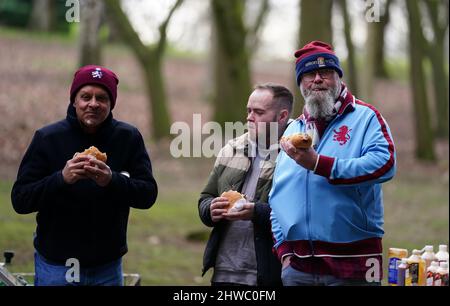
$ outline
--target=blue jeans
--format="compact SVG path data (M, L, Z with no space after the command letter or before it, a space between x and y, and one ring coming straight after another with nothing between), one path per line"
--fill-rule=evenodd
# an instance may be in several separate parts
M66 266L62 265L56 265L50 262L37 252L35 252L35 274L34 285L37 286L123 286L122 263L122 258L119 259L104 265L90 268L80 268L79 274L74 271L74 264Z
M335 277L331 275L327 275L311 274L302 272L295 269L289 265L289 266L283 269L281 275L283 286L379 286L382 284L379 282L368 282L364 280L358 280L340 279Z

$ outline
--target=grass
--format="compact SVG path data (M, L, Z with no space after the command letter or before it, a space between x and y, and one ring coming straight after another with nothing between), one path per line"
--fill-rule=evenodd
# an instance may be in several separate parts
M201 279L201 265L205 241L188 239L191 237L204 237L209 231L200 221L197 214L197 198L214 161L197 158L173 159L160 159L152 160L156 172L155 176L160 186L160 193L157 203L149 210L131 210L128 231L129 252L124 258L124 271L130 273L140 273L143 285L209 285L211 272ZM433 244L436 249L438 244L448 244L449 233L448 156L439 160L446 175L425 171L412 172L406 166L394 180L385 184L384 189L385 208L384 265L384 274L386 279L388 247L406 248L410 251L414 248L422 249L425 244ZM12 182L3 180L0 176L0 252L9 249L16 251L16 255L10 268L14 272L33 272L33 254L32 235L35 228L35 215L18 215L13 211L10 201ZM76 29L69 35L38 33L0 27L0 37L11 38L12 44L16 40L32 40L41 42L50 47L63 45L62 52L76 46ZM39 61L31 60L32 72L42 71L47 67L70 67L72 60L48 59L43 54L30 52L30 58L39 57ZM407 59L388 61L388 69L395 78L406 81L408 77ZM131 51L122 44L108 45L107 52L108 56L121 59ZM167 52L170 57L186 57L195 56L174 50L173 46L168 46ZM123 91L136 90L125 82L121 82ZM62 82L65 80L53 79L52 82ZM126 80L129 75L122 78Z
M58 32L54 32L36 31L26 30L19 28L2 25L0 28L0 36L7 38L11 38L18 39L16 38L38 41L40 42L43 41L48 43L53 42L63 44L75 45L77 40L77 34L78 30L74 28L78 27L75 25L70 29L69 33Z
M149 210L132 210L129 221L128 236L129 252L124 258L124 271L128 273L140 273L143 285L208 285L211 276L211 272L201 278L201 264L205 241L190 241L187 236L204 236L207 230L198 219L196 202L198 194L197 190L186 192L177 189L167 190L162 186L162 191L156 204ZM387 280L387 254L389 247L407 248L411 252L413 248L421 249L427 244L433 244L436 250L439 244L448 244L449 232L449 206L448 181L439 177L402 175L384 185L385 212L384 261L384 285ZM0 251L11 249L17 252L10 269L14 272L33 272L33 250L31 237L35 227L35 215L17 215L13 210L10 203L11 182L1 181L0 186Z
M128 242L129 252L124 258L124 273L140 273L142 285L209 285L210 273L201 278L201 265L205 241L193 241L188 239L189 234L207 230L199 220L197 210L197 201L198 193L194 191L190 194L173 192L164 194L164 191L154 206L149 210L131 210L128 229ZM35 214L27 215L18 215L13 211L10 201L10 193L12 186L12 182L0 181L0 251L9 250L14 250L16 254L9 269L13 272L34 272L32 237L35 226Z

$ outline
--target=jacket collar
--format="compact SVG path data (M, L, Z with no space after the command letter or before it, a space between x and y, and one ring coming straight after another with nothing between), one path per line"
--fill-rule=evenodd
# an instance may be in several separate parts
M245 157L250 158L254 158L257 152L265 161L270 159L271 154L270 154L273 150L277 150L278 154L280 149L278 143L271 145L270 149L262 148L258 147L256 142L252 141L249 136L248 132L234 139L233 139L231 143L233 150L235 154L239 151L243 153Z
M340 102L341 104L338 111L338 114L341 115L347 112L353 111L355 107L355 98L349 90L344 82L342 82L341 88L341 92L336 102L336 103Z

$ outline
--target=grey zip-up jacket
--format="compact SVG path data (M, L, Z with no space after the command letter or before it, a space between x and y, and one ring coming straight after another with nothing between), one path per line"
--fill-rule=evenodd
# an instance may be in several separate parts
M212 200L217 197L225 191L231 190L241 191L247 174L250 168L252 160L249 156L249 148L248 135L246 134L231 140L220 151L206 185L201 194L198 204L199 214L202 221L205 225L213 228L206 246L203 261L203 275L212 267L214 267L219 246L227 220L223 220L215 223L211 220L210 211L210 205ZM257 284L264 286L274 286L281 285L281 264L272 252L273 242L270 219L270 208L267 203L268 197L272 182L272 176L274 171L275 163L269 154L267 159L263 163L256 189L254 199L255 204L254 215L252 220L254 228L254 239L257 267Z

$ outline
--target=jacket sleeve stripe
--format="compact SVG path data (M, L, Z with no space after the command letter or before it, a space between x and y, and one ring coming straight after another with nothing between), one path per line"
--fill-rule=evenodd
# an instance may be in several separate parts
M390 156L389 160L380 168L375 171L376 172L370 173L365 175L352 178L342 179L331 179L328 181L332 184L352 184L359 183L379 178L385 174L393 167L395 162L394 153L394 145L392 140L388 132L386 124L381 115L377 109L371 105L363 102L357 99L356 103L360 105L365 106L371 109L375 113L382 130L384 136L388 144L388 149Z

